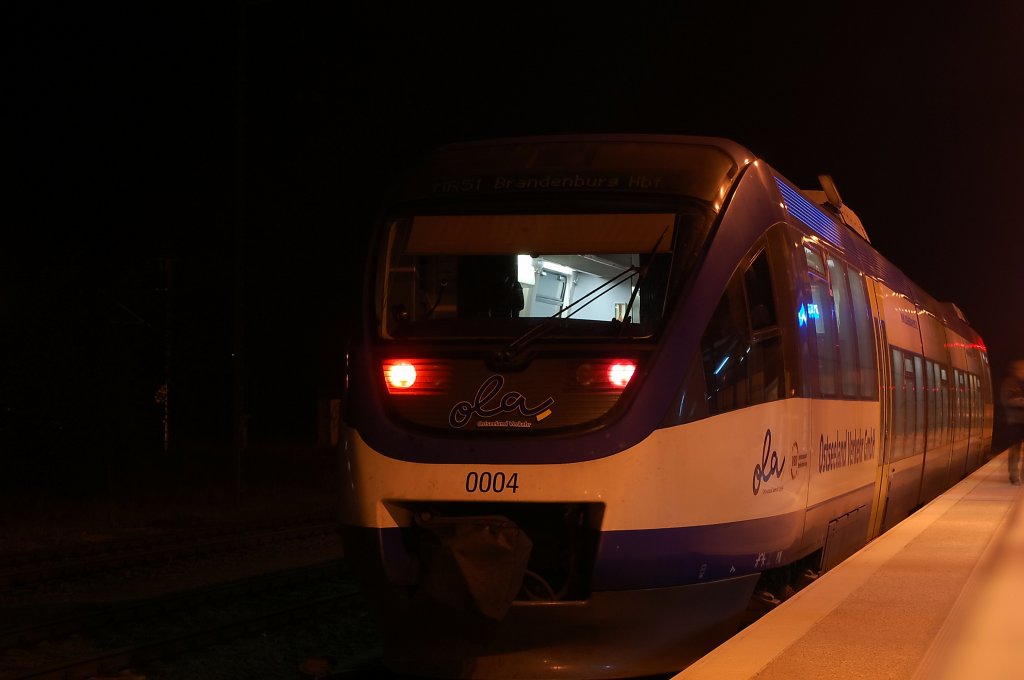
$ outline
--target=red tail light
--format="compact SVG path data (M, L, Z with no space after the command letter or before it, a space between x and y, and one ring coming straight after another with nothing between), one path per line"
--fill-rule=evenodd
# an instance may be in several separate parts
M612 361L600 361L580 363L575 370L576 383L580 386L589 389L622 390L629 382L636 370L636 362L632 360L614 360Z

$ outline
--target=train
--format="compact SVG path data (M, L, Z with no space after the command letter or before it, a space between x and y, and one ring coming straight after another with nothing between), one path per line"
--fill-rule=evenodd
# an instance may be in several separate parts
M802 190L739 142L719 137L646 134L578 134L467 141L441 145L404 169L369 239L358 305L347 341L342 412L340 513L345 557L364 590L378 623L384 667L398 674L440 678L622 678L677 672L739 631L753 601L773 602L830 569L968 475L991 457L993 402L988 350L959 307L931 296L874 248L858 215L844 203L830 175L818 175L820 187Z

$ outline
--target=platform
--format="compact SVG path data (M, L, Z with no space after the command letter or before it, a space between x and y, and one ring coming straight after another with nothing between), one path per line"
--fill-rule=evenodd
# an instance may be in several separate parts
M1009 484L1006 451L1001 452L962 481L679 674L672 680L811 680L879 680L1017 680L1024 677L1024 512L1019 501L1024 487Z

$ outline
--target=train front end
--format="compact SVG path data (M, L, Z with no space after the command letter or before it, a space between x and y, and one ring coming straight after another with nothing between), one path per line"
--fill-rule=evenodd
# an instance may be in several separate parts
M677 445L664 434L665 411L678 407L703 326L677 317L742 165L742 149L701 140L674 143L608 140L522 140L452 147L437 154L413 175L381 226L367 264L366 293L348 353L342 488L345 556L363 581L380 621L385 665L394 671L425 676L478 678L629 677L678 669L735 631L758 574L734 574L712 562L682 574L681 561L701 562L693 546L665 544L666 532L687 524L687 490Z

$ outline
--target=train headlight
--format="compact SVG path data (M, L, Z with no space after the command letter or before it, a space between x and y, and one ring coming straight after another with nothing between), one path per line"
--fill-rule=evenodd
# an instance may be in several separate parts
M384 364L384 372L387 386L390 391L410 389L415 383L417 378L417 372L415 367L411 362L400 360L388 362Z
M611 364L608 370L608 378L610 383L618 387L625 387L633 375L636 367L634 363L630 362L618 362Z
M636 362L632 360L616 360L612 361L599 361L592 363L587 362L578 365L575 371L575 377L577 385L590 389L620 390L628 384L636 369Z
M384 358L381 363L386 387L390 395L417 396L442 393L449 385L452 372L451 362L446 360L429 359L415 358Z

